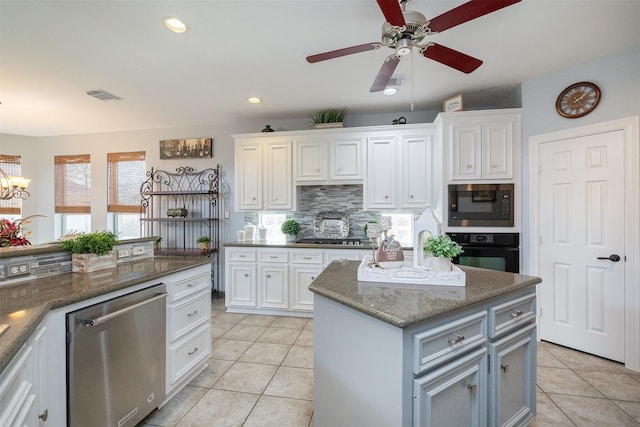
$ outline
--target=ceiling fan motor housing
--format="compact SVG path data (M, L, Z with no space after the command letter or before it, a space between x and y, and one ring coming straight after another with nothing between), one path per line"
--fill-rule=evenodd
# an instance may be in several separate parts
M419 12L413 11L405 11L403 14L405 21L405 28L394 26L385 21L382 27L382 44L396 49L396 44L399 40L406 39L410 41L410 44L418 43L423 40L425 36L431 33L428 27L428 22L425 16Z

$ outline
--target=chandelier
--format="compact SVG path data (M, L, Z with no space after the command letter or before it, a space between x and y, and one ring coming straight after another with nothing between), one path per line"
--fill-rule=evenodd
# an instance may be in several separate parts
M21 176L9 176L4 170L0 168L0 199L4 200L15 199L13 198L26 200L30 197L30 193L26 190L30 180Z

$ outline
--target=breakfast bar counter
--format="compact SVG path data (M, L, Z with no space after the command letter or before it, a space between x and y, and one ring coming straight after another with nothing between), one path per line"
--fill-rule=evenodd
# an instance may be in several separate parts
M405 426L462 425L469 426L528 425L535 417L536 319L536 285L542 281L536 277L461 266L466 276L466 286L439 286L357 281L358 261L339 260L331 263L308 287L314 294L314 425L321 427L338 425L361 426Z
M0 324L6 324L10 327L0 338L0 373L44 317L50 310L124 289L200 265L211 263L210 259L205 257L191 258L150 257L134 261L119 263L116 268L88 273L66 273L49 277L0 286Z

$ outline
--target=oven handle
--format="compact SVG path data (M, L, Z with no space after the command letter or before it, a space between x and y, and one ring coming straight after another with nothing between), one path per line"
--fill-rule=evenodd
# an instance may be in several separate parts
M95 326L104 323L109 320L124 314L142 306L163 298L167 298L167 293L165 292L140 302L100 317L92 319L78 319L79 322L85 326Z

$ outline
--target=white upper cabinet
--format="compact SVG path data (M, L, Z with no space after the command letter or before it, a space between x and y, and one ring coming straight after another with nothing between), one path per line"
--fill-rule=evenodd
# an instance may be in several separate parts
M432 174L433 172L432 163L432 156L433 134L425 134L416 136L403 136L400 145L400 173L401 181L399 189L399 196L401 200L401 207L414 208L424 208L431 205Z
M356 135L335 134L325 138L313 136L301 136L295 139L294 143L295 155L295 182L299 185L344 184L362 183L363 177L363 137ZM309 132L318 133L317 129Z
M262 158L263 144L259 141L248 141L235 144L235 180L236 188L235 201L236 209L241 210L257 210L262 209L262 166L263 162Z
M436 131L435 127L410 128L402 126L396 126L392 132L380 133L380 136L370 136L367 140L367 171L364 186L364 210L414 208L423 209L431 205L432 189L434 180L433 147Z
M281 210L295 210L295 194L293 190L292 161L292 142L284 138L256 138L238 138L235 142L235 177L236 191L235 198L236 210L260 210L264 209Z
M520 144L520 112L501 113L499 109L491 112L480 111L451 113L442 115L444 147L450 147L450 172L449 179L453 181L462 180L513 180L518 169L514 165L519 165L516 150Z
M328 176L328 164L327 147L329 143L327 139L301 139L295 141L295 153L296 165L295 176L296 182L319 182L326 181Z
M362 151L363 143L363 137L345 137L333 138L330 143L330 151L329 155L330 173L329 177L331 181L338 181L341 183L344 181L361 181L363 178L363 155Z
M365 209L392 209L397 207L397 142L395 136L382 136L380 137L370 137L367 141L367 173L365 189L366 196Z

